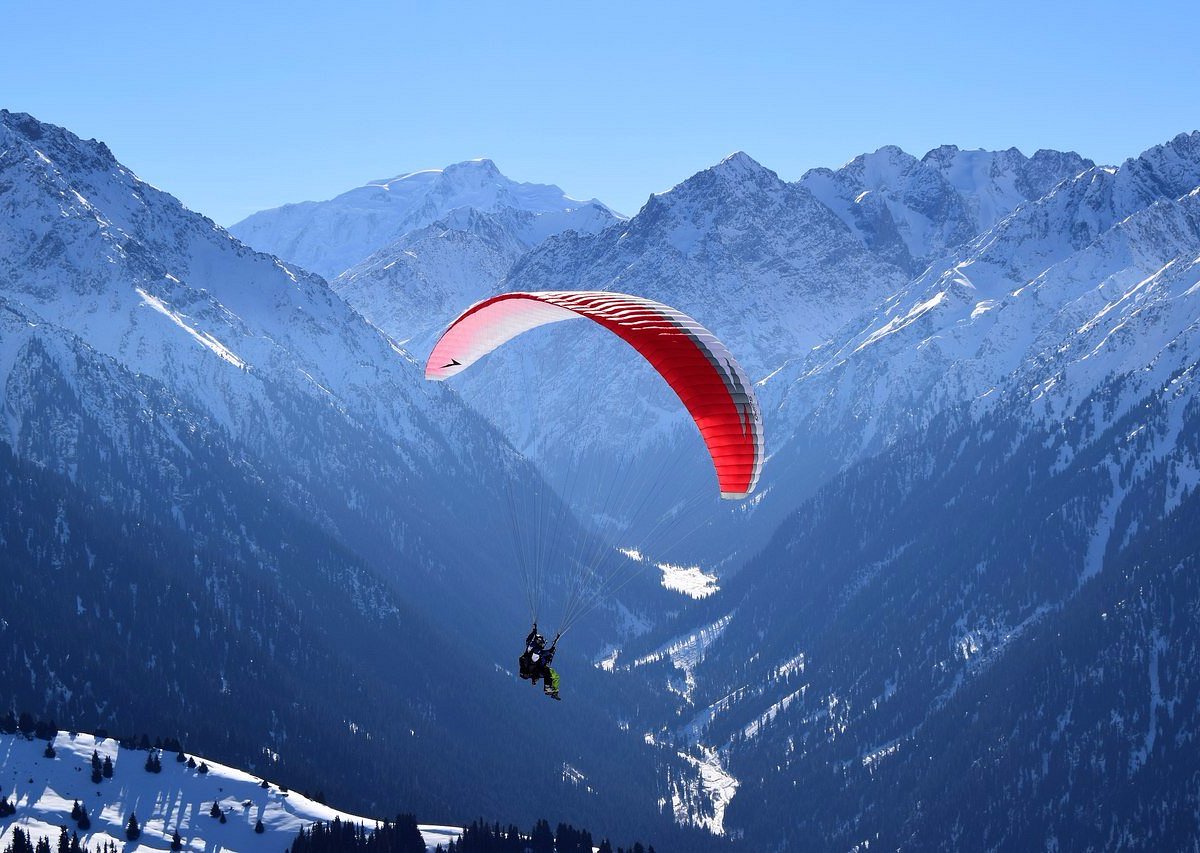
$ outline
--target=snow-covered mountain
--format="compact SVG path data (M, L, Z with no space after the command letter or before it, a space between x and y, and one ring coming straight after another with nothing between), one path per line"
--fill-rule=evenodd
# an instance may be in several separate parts
M1091 168L1026 203L834 334L832 341L773 378L789 388L777 417L793 431L773 457L774 501L800 506L775 533L762 554L682 621L607 659L607 668L665 676L681 698L681 715L654 737L689 741L708 766L676 794L702 817L719 808L725 827L763 844L816 835L832 846L863 844L953 850L966 838L984 838L990 847L1023 849L1069 836L1076 845L1173 848L1199 831L1194 819L1164 821L1164 814L1193 814L1198 800L1177 788L1197 755L1185 733L1195 724L1194 706L1195 624L1176 615L1195 607L1196 513L1200 506L1200 399L1194 377L1200 366L1200 133L1182 135L1115 168ZM800 788L812 804L785 829L775 823ZM1066 798L1075 804L1072 817L1042 805ZM822 476L805 488L800 474L822 466Z
M845 458L854 459L912 430L924 428L939 410L976 401L983 408L1010 388L1022 388L1052 418L1111 378L1140 372L1147 388L1195 354L1189 341L1196 311L1191 290L1200 243L1195 189L1200 185L1200 134L1190 134L1154 148L1116 168L1093 167L1020 208L921 275L876 308L846 326L831 344L796 368L784 408L791 422L844 443Z
M183 850L279 851L288 849L301 829L318 822L330 823L335 819L372 830L382 818L366 818L339 811L263 778L197 755L184 753L191 762L177 762L175 753L153 750L160 758L162 771L154 774L144 769L149 751L122 747L113 739L62 731L50 741L55 757L46 757L47 741L0 733L0 792L16 810L13 815L0 820L0 849L11 843L14 828L20 828L34 844L43 837L56 847L62 826L77 834L88 850L110 841L125 851L169 851L175 832L180 835ZM429 852L461 836L461 827L426 825L420 827ZM113 776L96 783L91 781L93 753L112 762ZM70 814L75 803L86 809L91 828L79 831ZM137 818L141 834L137 841L128 841L125 832L131 815ZM210 814L214 802L226 816L224 823Z
M842 219L875 252L914 274L943 252L953 249L988 229L1022 203L1043 197L1057 182L1073 177L1094 164L1074 153L1040 150L1028 158L1014 148L1003 151L964 150L946 144L918 159L892 145L870 154L859 155L837 170L819 168L808 171L799 181Z
M409 803L414 810L478 814L486 810L532 821L546 790L519 784L533 773L559 789L563 818L607 830L596 815L619 815L629 834L658 837L659 810L616 780L638 778L643 790L654 789L658 755L640 739L615 727L611 708L585 698L609 689L586 669L570 685L578 713L527 726L529 691L512 696L509 650L524 635L525 601L509 543L508 490L540 491L534 468L451 392L424 381L418 365L316 277L250 248L121 167L105 146L22 114L0 112L0 472L8 510L0 516L0 667L10 702L65 720L91 720L114 728L189 729L189 741L216 758L256 760L269 748L280 776L306 776L320 763L328 791L353 808L375 809L374 796ZM584 661L606 616L598 614L559 659ZM635 613L660 591L632 586L622 595ZM565 518L559 524L571 541L589 540ZM580 756L581 743L605 745ZM546 595L562 595L552 576Z
M828 847L876 846L938 850L962 850L964 838L982 838L995 849L1030 849L1053 837L1101 850L1115 836L1131 849L1185 849L1199 830L1196 791L1180 784L1196 767L1198 638L1192 614L1199 603L1196 529L1200 519L1200 408L1193 360L1143 394L1134 375L1117 378L1074 404L1060 422L1041 422L1018 392L982 414L949 413L833 479L783 525L762 553L682 624L609 663L680 684L680 713L653 735L708 760L701 772L676 784L690 820L713 815L753 845L783 845L817 837ZM655 647L666 651L674 671L653 664Z
M331 529L363 535L364 502L376 500L408 525L410 543L423 514L429 523L447 508L428 498L439 476L479 477L473 456L495 460L498 475L516 457L450 395L421 381L419 371L392 341L367 324L320 280L239 244L211 222L184 209L174 198L143 183L116 162L101 143L89 143L24 115L4 113L0 124L5 224L0 230L0 295L7 308L0 374L8 378L36 342L55 341L60 348L85 347L92 355L162 387L199 422L184 428L215 430L242 449L242 463L254 476L282 483L295 505L313 512ZM61 455L38 456L34 444L44 437L30 432L17 405L20 387L8 384L4 440L19 454L66 473L74 461ZM355 435L365 430L380 459L374 475L345 476L359 464L336 450L363 441ZM373 546L386 551L399 547L403 535L382 532ZM184 527L189 517L185 494L175 504ZM316 441L325 442L325 453L312 452ZM105 431L118 431L118 423L101 423ZM423 494L412 485L423 480L428 484ZM444 439L449 425L456 438Z
M557 186L515 182L504 176L490 159L480 159L402 175L389 180L374 181L326 201L291 204L253 214L230 228L230 232L247 244L331 279L409 233L431 225L458 211L470 210L496 214L507 220L513 238L520 240L527 248L554 234L567 230L596 231L619 218L597 199L583 201L569 198Z

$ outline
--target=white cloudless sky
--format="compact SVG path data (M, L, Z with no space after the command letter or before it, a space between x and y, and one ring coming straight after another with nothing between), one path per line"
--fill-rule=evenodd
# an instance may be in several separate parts
M622 212L634 214L647 198L739 149L791 180L813 166L838 166L858 153L892 143L918 155L944 142L968 148L1072 149L1099 162L1117 163L1200 123L1200 3L842 2L592 2L588 0L406 3L376 0L261 2L10 2L3 3L0 104L108 143L119 159L146 179L227 226L256 210L294 201L326 198L370 180L486 155L513 179L556 183L574 197L598 197Z

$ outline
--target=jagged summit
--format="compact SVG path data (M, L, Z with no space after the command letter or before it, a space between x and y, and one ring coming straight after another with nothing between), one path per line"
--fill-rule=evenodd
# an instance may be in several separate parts
M727 156L712 168L727 175L756 175L763 172L775 175L773 171L768 169L744 151L739 150Z
M28 113L16 112L0 109L0 144L4 149L11 145L28 145L42 152L43 156L51 160L66 157L80 160L80 164L96 169L109 169L118 165L114 156L106 144L95 139L84 140L65 128L42 122Z
M1167 142L1153 146L1134 158L1128 160L1120 167L1130 180L1143 186L1146 191L1177 198L1191 191L1200 183L1200 131L1179 134Z
M654 194L650 197L647 206L665 202L671 206L677 203L696 204L696 198L716 191L727 197L744 198L751 194L780 188L785 185L775 172L761 164L743 151L736 151L717 163L689 177L663 192Z
M935 147L919 159L894 146L885 146L872 153L860 155L838 169L811 169L799 181L842 219L866 245L914 275L938 255L957 246L996 223L1022 203L1041 197L1058 182L1076 175L1093 164L1074 153L1040 151L1030 159L1015 148L997 151L963 149L952 144Z
M917 159L898 146L892 145L885 145L870 153L861 154L853 158L837 170L825 169L815 169L809 171L830 174L835 172L856 175L866 184L876 186L898 173L910 169L917 163Z

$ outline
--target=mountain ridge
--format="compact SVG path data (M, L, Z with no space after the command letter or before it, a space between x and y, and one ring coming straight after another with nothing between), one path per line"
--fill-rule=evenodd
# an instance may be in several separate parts
M490 159L479 159L401 175L387 180L369 182L325 201L301 202L255 213L230 227L230 232L249 244L331 279L410 232L430 225L461 207L492 213L509 210L531 214L517 235L529 247L549 235L568 228L594 230L621 218L598 200L570 199L558 186L515 182L504 176Z

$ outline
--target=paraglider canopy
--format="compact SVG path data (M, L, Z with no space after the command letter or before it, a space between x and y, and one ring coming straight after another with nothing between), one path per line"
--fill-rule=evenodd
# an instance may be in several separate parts
M693 318L662 303L631 295L601 291L508 292L477 303L462 313L438 340L426 364L425 377L431 380L444 380L464 370L505 343L533 328L570 319L589 319L620 337L646 359L679 397L699 429L715 467L722 498L743 499L755 489L763 461L763 437L760 411L751 383L737 361L717 338Z

